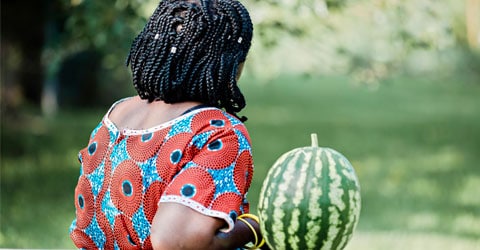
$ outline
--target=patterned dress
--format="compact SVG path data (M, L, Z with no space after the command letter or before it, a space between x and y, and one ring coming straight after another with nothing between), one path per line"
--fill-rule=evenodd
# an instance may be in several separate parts
M77 248L94 249L150 249L150 227L159 202L173 202L185 205L203 214L224 219L228 225L227 231L232 229L238 215L249 212L249 204L246 195L252 179L253 167L250 138L244 125L236 118L217 108L203 108L192 111L166 123L144 130L120 130L107 118L115 103L91 134L88 146L80 151L79 158L81 165L80 175L75 191L76 216L70 228L70 236Z

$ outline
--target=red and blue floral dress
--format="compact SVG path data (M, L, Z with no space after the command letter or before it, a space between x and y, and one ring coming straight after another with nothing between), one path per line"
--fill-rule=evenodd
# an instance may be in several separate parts
M108 116L114 105L91 134L88 146L80 151L79 158L81 165L80 175L75 191L76 216L70 228L70 236L77 247L87 249L151 249L150 236L150 227L159 202L173 202L182 204L206 215L223 219L228 225L227 231L232 229L238 215L249 212L249 205L246 195L252 180L253 166L250 138L245 126L235 117L219 109L208 107L194 110L166 123L144 130L118 129Z

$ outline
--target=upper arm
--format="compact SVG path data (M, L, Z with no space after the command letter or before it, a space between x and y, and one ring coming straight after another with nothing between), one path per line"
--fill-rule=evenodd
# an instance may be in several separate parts
M156 249L211 249L214 242L214 238L219 229L225 226L225 221L221 219L204 215L190 208L177 203L160 203L152 224L151 231L151 238L152 246Z

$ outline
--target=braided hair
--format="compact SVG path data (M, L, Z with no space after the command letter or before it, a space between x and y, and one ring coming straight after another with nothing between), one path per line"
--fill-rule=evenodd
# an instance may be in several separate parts
M176 103L186 101L197 101L212 106L224 109L234 115L245 107L245 99L237 85L236 80L240 63L245 62L251 43L253 28L249 14L245 7L237 0L162 0L139 35L134 39L126 63L131 67L134 86L141 98L150 101L161 100L167 103Z

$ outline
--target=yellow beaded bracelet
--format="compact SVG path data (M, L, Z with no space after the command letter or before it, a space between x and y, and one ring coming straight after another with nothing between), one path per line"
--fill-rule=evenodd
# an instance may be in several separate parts
M241 221L250 228L254 235L255 240L254 247L258 244L258 237L256 232L253 226L246 220L242 218L238 217L237 219Z
M253 232L256 240L254 246L248 249L258 249L264 245L265 243L265 239L262 235L262 239L258 245L257 246L258 241L258 237L255 230L254 230L253 226L244 219L242 218L249 218L255 221L259 226L259 217L253 214L249 214L247 213L239 216L238 219L240 219L245 223L249 223L247 224Z
M260 243L256 246L254 246L254 249L260 249L266 242L264 237L262 235L262 239Z
M259 217L253 214L251 214L245 213L247 214L242 214L237 218L248 218L252 219L258 223L259 225Z

